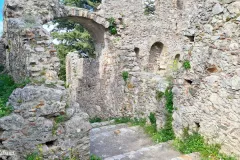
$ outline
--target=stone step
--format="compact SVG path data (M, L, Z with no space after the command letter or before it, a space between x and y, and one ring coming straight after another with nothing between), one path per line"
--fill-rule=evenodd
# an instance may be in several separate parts
M140 127L139 126L129 127L125 124L122 124L118 125L114 125L97 128L92 129L90 133L90 153L98 156L104 159L104 158L111 157L117 155L119 155L133 151L138 150L144 147L148 147L154 145L154 144L150 137L144 133L144 130Z
M134 151L133 151L115 156L106 158L103 160L170 160L173 158L180 156L180 153L172 149L171 145L168 143L162 143L160 144L148 147L144 147L138 150Z

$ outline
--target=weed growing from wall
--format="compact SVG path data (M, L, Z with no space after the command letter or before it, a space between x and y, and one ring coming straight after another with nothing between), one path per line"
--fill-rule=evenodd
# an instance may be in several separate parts
M167 88L164 94L166 102L165 108L166 112L165 114L166 120L164 127L157 131L156 124L156 120L155 115L154 113L150 113L149 119L151 123L151 125L149 126L145 126L145 129L146 133L150 134L155 142L159 143L160 142L165 142L171 140L175 138L175 136L172 125L173 117L172 119L173 107L173 94L171 90L171 88Z
M56 132L59 126L59 124L61 124L63 122L67 121L68 119L67 115L61 115L59 116L58 116L55 118L54 119L52 131L52 135L56 135Z
M109 25L109 32L113 35L117 34L117 27L115 19L112 17L108 19Z
M25 159L28 160L44 160L43 155L43 150L42 145L39 145L37 146L38 150L32 153L27 155Z
M101 158L95 155L91 155L90 158L90 160L103 160Z
M90 118L89 121L91 123L103 122L101 121L103 120L99 117L92 117L94 118Z
M224 154L220 153L221 146L217 144L209 144L205 143L204 139L200 134L196 132L190 135L185 130L185 134L184 134L182 139L175 139L174 144L175 148L179 150L181 153L185 154L189 154L194 152L198 152L201 154L201 158L205 160L213 160L217 159L222 160L236 160L236 158L232 156L228 156Z
M191 65L189 60L185 60L183 63L184 70L185 69L187 70L191 69Z
M125 70L122 74L123 79L126 83L129 77L129 73L126 71Z

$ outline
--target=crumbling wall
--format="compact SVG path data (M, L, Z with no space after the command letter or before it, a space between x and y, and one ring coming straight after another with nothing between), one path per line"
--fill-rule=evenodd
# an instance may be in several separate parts
M89 134L91 127L90 123L88 121L88 115L80 110L78 104L69 102L67 93L65 89L61 87L55 87L51 88L43 86L25 86L27 87L15 89L9 99L9 103L14 109L13 113L8 116L0 118L0 148L6 150L15 152L14 156L16 160L21 160L26 158L26 156L40 150L39 156L43 155L42 159L58 159L74 157L78 159L88 160L90 155L89 150L90 145ZM4 158L5 156L1 154L0 158ZM58 116L62 119L57 119Z
M39 24L57 17L69 17L84 25L95 37L98 54L96 61L84 60L75 63L81 67L72 65L76 69L77 76L70 76L70 89L75 93L72 98L76 99L79 103L83 102L82 108L86 110L91 117L99 113L107 117L112 116L147 116L149 112L156 112L160 126L164 123L164 115L163 111L164 101L158 102L155 97L156 90L164 91L168 83L173 83L174 106L178 109L174 111L174 127L176 134L180 136L183 128L188 127L192 130L197 130L204 135L209 142L219 143L223 145L222 151L228 153L232 152L239 154L239 117L238 108L239 104L239 32L239 1L233 0L222 1L212 0L175 0L171 1L155 0L150 12L146 12L146 4L141 0L130 0L126 1L112 0L105 0L98 8L98 12L91 13L80 9L71 9L67 11L55 1L29 2L25 0L20 1L13 1L7 0L5 7L5 29L6 39L10 47L10 51L7 55L10 70L13 76L17 78L17 72L21 76L31 75L29 65L31 57L36 54L40 57L51 53L47 46L40 48L39 55L35 45L41 45L38 41L33 46L29 45L33 52L28 51L22 36L27 35L21 29L22 20L18 17L29 12L41 17ZM106 29L109 25L107 18L115 18L118 33L114 35L109 34ZM47 57L47 63L41 66L55 65L51 59L57 56ZM189 60L191 65L189 70L184 69L183 64L184 60ZM124 71L129 73L128 80L124 81L122 75ZM69 63L69 75L74 75L74 71ZM57 73L57 67L49 68ZM88 82L94 83L88 88ZM77 77L79 72L84 76ZM38 70L35 77L39 77ZM70 63L76 61L72 59ZM87 107L89 101L91 105Z
M182 129L188 127L192 130L198 131L203 135L209 143L217 143L222 145L222 151L229 154L233 153L239 156L240 154L240 140L239 136L240 132L239 128L240 124L240 115L239 111L240 101L240 50L239 46L240 34L240 1L229 0L231 1L205 1L199 2L197 8L198 14L194 15L188 29L193 42L187 43L183 46L184 50L184 54L183 59L189 60L191 65L191 70L179 70L178 76L176 77L175 84L173 89L174 93L174 105L177 109L174 113L174 127L175 131L179 136L182 132Z

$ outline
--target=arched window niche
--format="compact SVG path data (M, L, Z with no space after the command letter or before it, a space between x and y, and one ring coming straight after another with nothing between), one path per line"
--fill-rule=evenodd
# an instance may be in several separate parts
M155 73L160 70L160 60L162 52L164 48L164 44L161 42L155 42L151 47L149 55L148 66L148 72L152 72Z

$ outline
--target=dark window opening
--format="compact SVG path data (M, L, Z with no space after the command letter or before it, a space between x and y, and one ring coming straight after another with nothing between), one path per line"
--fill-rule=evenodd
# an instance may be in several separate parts
M189 42L194 42L195 38L195 36L185 36L191 41Z
M45 143L48 147L50 147L54 146L54 145L56 142L56 140L52 140L54 141L49 141Z
M185 81L186 83L191 85L193 82L192 80L186 80L185 78Z
M195 124L198 130L200 127L200 123L199 122L195 122Z
M175 60L179 61L180 57L180 54L178 54L175 56Z
M135 46L134 51L138 57L140 50L140 49L136 47Z

